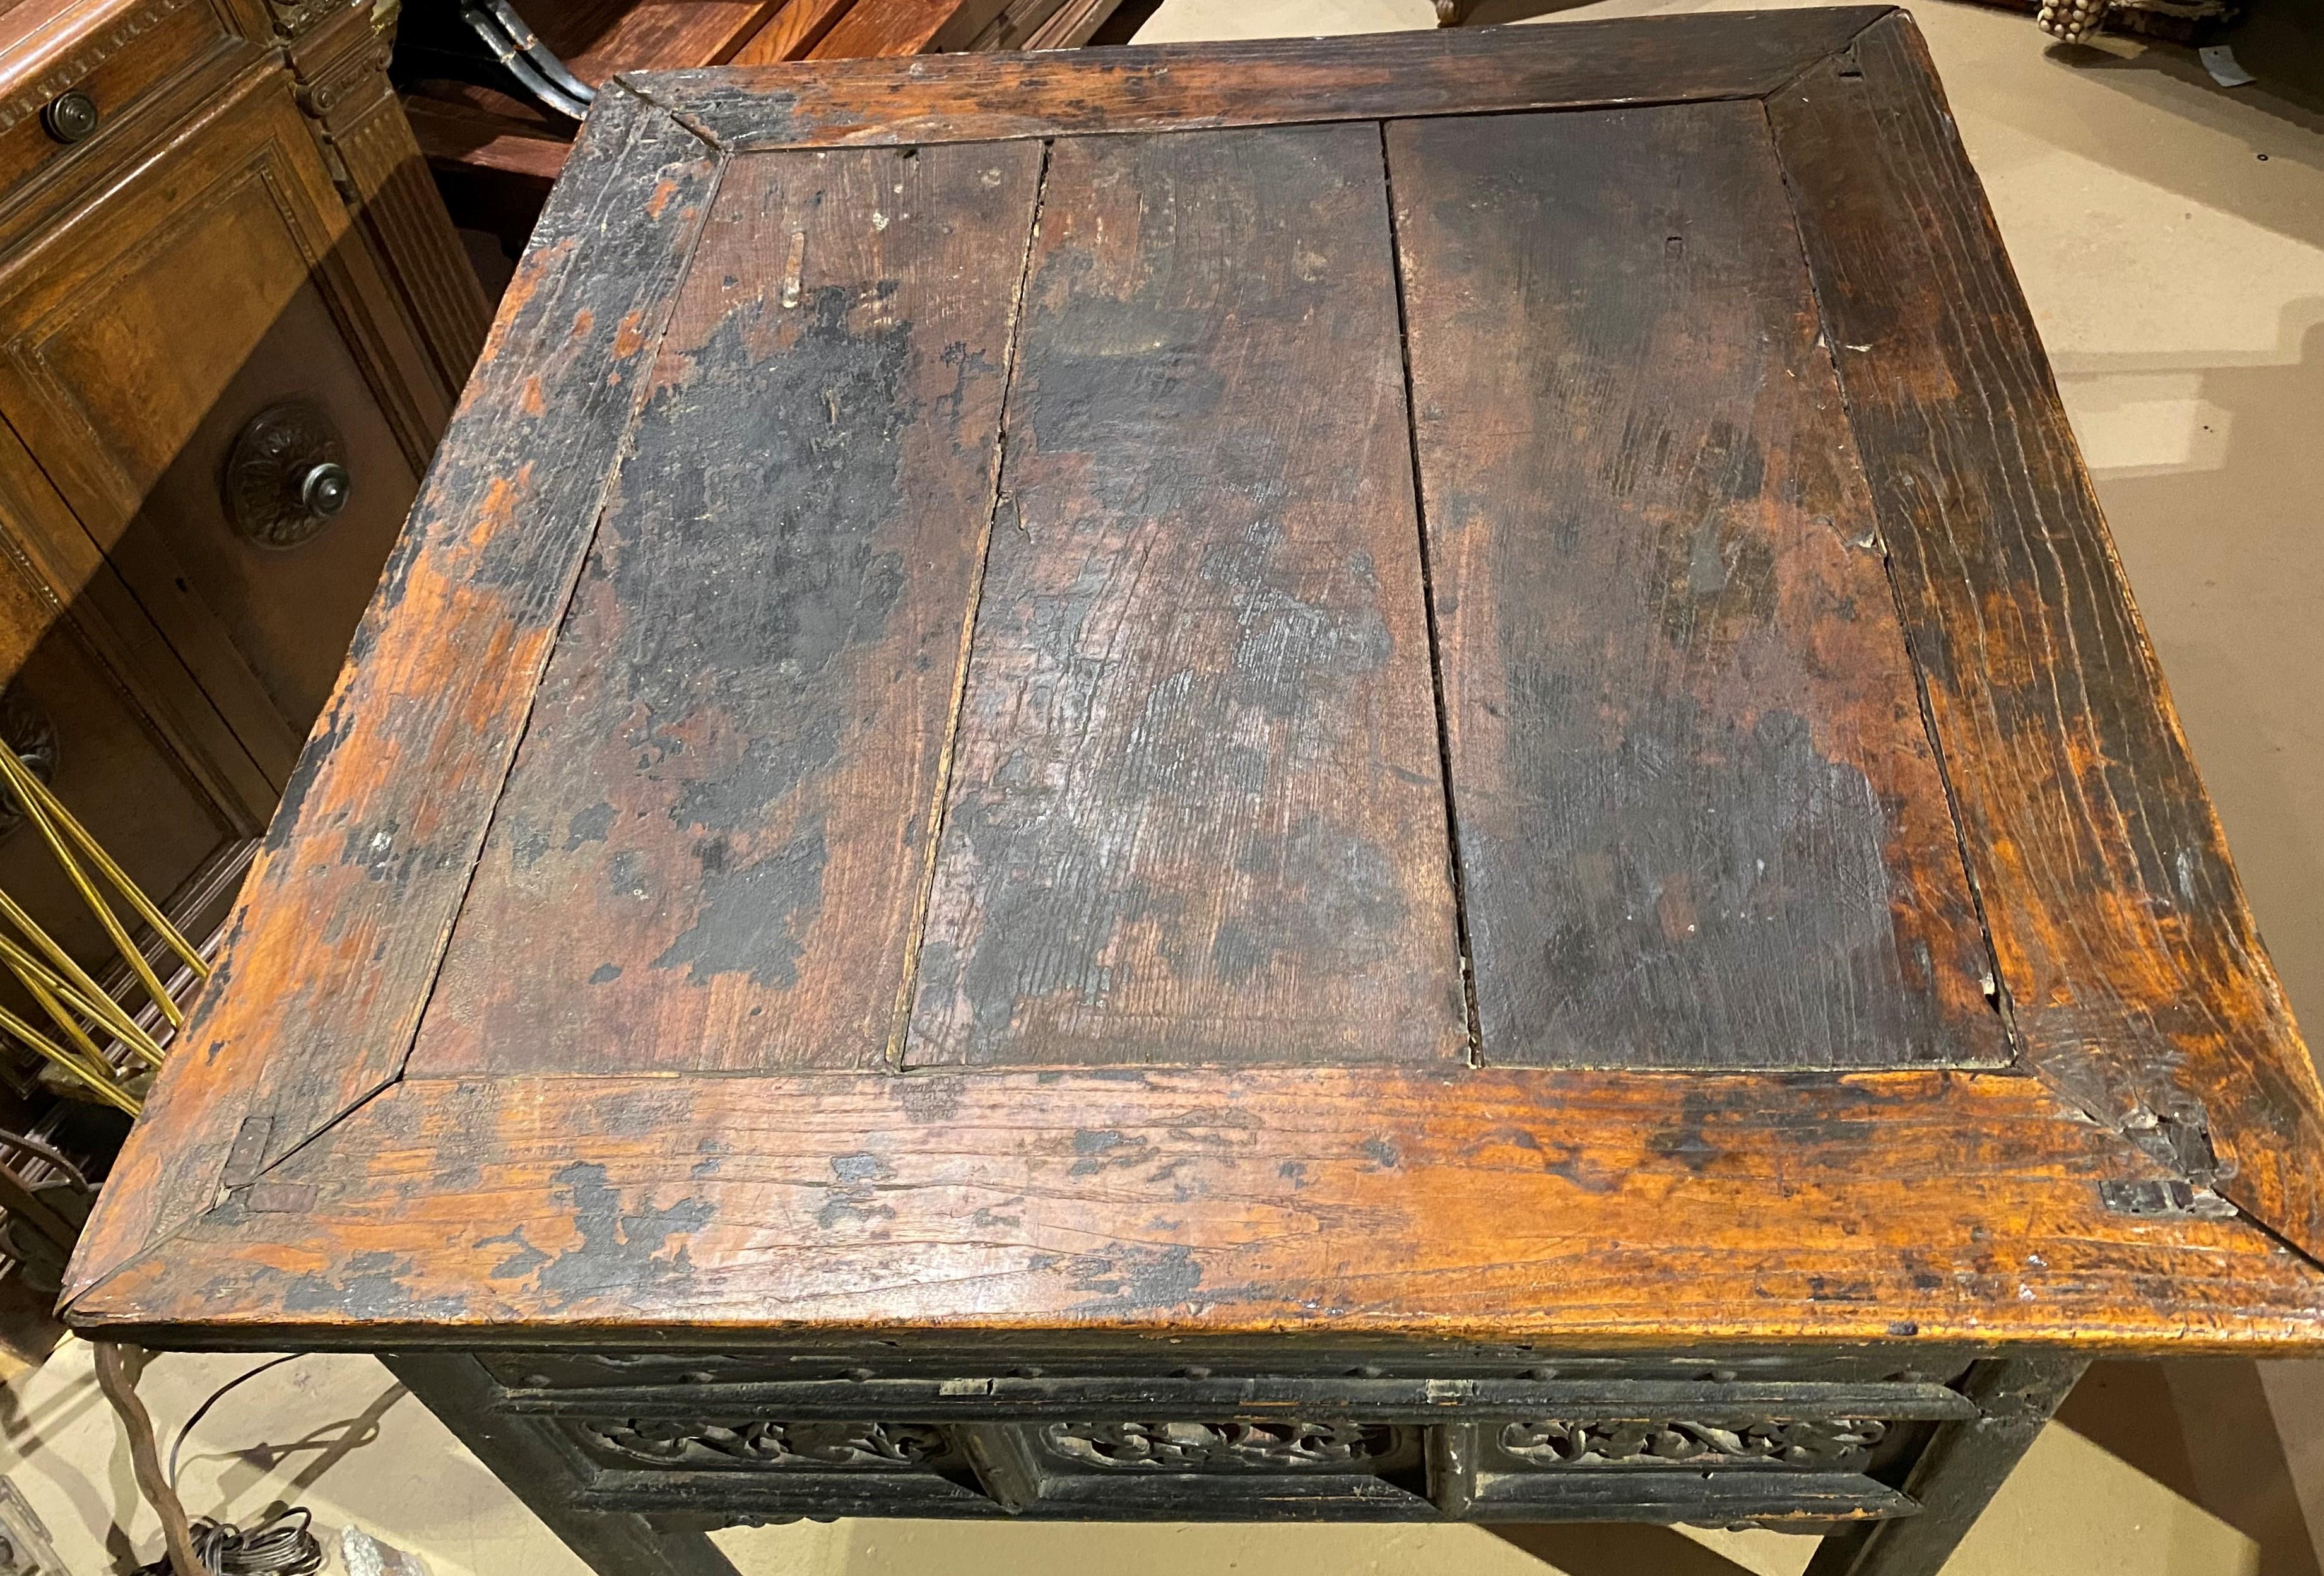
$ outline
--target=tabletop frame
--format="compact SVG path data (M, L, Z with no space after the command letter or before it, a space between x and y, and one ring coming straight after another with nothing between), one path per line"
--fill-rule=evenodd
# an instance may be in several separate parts
M1067 1326L1098 1336L1545 1337L1620 1347L1679 1325L1732 1342L1941 1339L2123 1350L2315 1347L2324 1328L2324 1096L2247 910L1987 207L1910 19L1879 7L1366 40L1326 52L1291 43L667 75L605 93L511 288L478 370L445 447L250 880L228 948L74 1264L68 1311L82 1327L210 1344L522 1338L764 1340L852 1325L986 1333ZM1868 456L1877 518L2019 1062L2003 1072L1667 1075L1483 1068L804 1074L757 1079L408 1079L403 1064L641 400L669 299L729 162L769 150L1708 100L1760 101L1781 157L1853 429ZM1119 1172L1099 1213L1034 1211L1008 1241L973 1223L981 1203L1055 1195L1095 1133L1160 1147L1191 1168L1172 1185ZM849 1185L830 1166L881 1120L934 1137L875 1183L887 1242L842 1230L803 1242L790 1224ZM1356 1246L1406 1252L1408 1272L1349 1276ZM725 1135L761 1133L753 1164L703 1169ZM1009 1112L1063 1084L1076 1106L1046 1125Z

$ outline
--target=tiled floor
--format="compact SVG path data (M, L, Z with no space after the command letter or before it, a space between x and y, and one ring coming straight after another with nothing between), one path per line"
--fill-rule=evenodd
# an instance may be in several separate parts
M1941 0L1917 8L2045 338L2128 570L2292 999L2324 1023L2324 6L2266 0L2239 47L2263 84L2225 92L2184 53L2109 41L2103 50L2048 53L2025 18ZM2097 1369L1966 1543L1952 1576L2318 1576L2324 1525L2324 1366L2191 1363ZM1531 1529L1506 1539L1474 1528L1076 1527L867 1522L738 1531L720 1537L748 1576L882 1576L929 1572L1135 1576L1271 1571L1597 1576L1792 1576L1809 1555L1804 1540L1625 1528ZM435 1576L558 1576L583 1570L370 1359L308 1357L263 1376L220 1403L187 1443L182 1482L193 1508L247 1518L279 1495L306 1502L330 1530L352 1523L425 1558ZM71 1342L42 1369L0 1388L0 1468L27 1491L76 1576L113 1570L127 1549L151 1558L159 1541L80 1346ZM1155 39L1283 36L1427 26L1430 0L1166 0L1141 36ZM162 1356L143 1387L165 1431L254 1358ZM1559 10L1559 18L1713 8L1708 4L1612 0ZM1480 20L1518 20L1542 0L1486 0Z

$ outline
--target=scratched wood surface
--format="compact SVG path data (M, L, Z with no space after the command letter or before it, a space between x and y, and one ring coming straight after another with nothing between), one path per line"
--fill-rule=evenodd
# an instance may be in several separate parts
M1867 29L1846 58L1824 63L1768 103L1860 443L1868 456L1877 505L2018 1034L2032 1063L2091 1113L2163 1148L2309 1252L2324 1256L2324 1093L2264 948L2116 559L2038 339L1966 157L1953 136L1919 34L1900 15Z
M902 56L955 51L965 48L1002 9L1004 0L882 0L880 4L853 5L804 58L823 60L873 56Z
M285 1154L397 1077L599 507L617 443L635 411L675 283L716 179L702 142L620 88L591 120L516 275L330 703L311 735L231 922L227 954L178 1038L180 1053L116 1166L107 1212L81 1240L90 1262L99 1262L208 1208L238 1144L251 1171Z
M884 1060L925 871L936 784L993 502L1002 392L1042 154L1038 143L772 154L737 160L724 180L668 331L641 415L503 798L410 1065L414 1073L874 1065Z
M1488 1062L1679 1067L1869 1066L2006 1060L2006 1047L1981 983L1989 972L1853 446L1760 106L1717 103L1572 115L1401 122L1388 129L1455 809L1484 1056Z
M1378 132L1365 124L1063 141L1051 152L1009 413L1002 516L993 533L920 960L908 1064L1459 1058L1466 1044Z
M1908 20L1865 11L1583 24L1433 37L693 77L608 88L525 264L204 999L71 1269L72 1318L167 1341L758 1343L952 1332L1001 1346L1247 1339L1288 1356L1319 1336L1602 1341L1612 1347L2068 1344L2124 1351L2324 1348L2316 1086L2113 562L2033 332ZM1705 928L1702 892L1774 838L1787 956ZM1600 982L1554 954L1558 916L1609 916L1615 874L1657 902L1618 937L1639 980ZM1962 894L1987 921L2015 1063L1997 1059ZM807 218L783 146L852 142ZM945 171L976 186L927 236L912 204ZM1481 141L1504 150L1490 208L1459 214ZM1460 949L1465 895L1486 1032L1469 1045ZM802 833L822 818L821 901L792 901ZM1378 119L1491 110L1489 135ZM1515 550L1532 532L1583 569L1563 578ZM1467 892L1455 851L1509 863ZM534 847L573 901L524 887ZM1567 549L1545 496L1585 505ZM1766 1000L1703 991L1755 972Z
M1536 27L1469 28L1333 40L1327 48L1312 39L988 52L948 58L936 69L925 58L839 60L742 69L641 73L633 79L643 92L687 117L728 151L857 142L903 144L1418 115L1758 97L1778 88L1891 8L1855 6L1621 21L1572 21L1546 31ZM737 60L771 61L752 44Z
M1952 1073L1668 1076L1408 1067L1238 1069L1231 1098L1205 1070L986 1071L765 1079L523 1079L406 1082L275 1176L289 1194L217 1211L187 1233L184 1256L148 1255L78 1304L77 1318L114 1327L198 1323L217 1333L362 1346L398 1333L504 1340L519 1322L612 1346L689 1329L713 1345L1010 1334L1011 1366L1082 1336L1253 1341L1292 1367L1326 1334L1427 1344L1476 1339L1579 1350L1769 1337L1794 1343L1890 1342L1905 1367L1917 1343L2067 1341L2089 1350L2324 1349L2324 1274L2238 1221L2143 1219L2102 1206L2106 1182L2164 1176L2028 1077Z

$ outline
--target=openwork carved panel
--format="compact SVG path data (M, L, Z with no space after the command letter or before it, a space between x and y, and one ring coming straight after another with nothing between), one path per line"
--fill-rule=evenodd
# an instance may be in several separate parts
M814 1422L587 1419L576 1424L585 1443L604 1453L651 1466L745 1466L782 1468L894 1470L921 1468L949 1452L945 1436L934 1427L871 1422Z
M1862 1470L1887 1428L1884 1423L1866 1418L1711 1424L1683 1420L1604 1421L1586 1423L1539 1420L1509 1423L1500 1431L1498 1442L1504 1452L1528 1462L1559 1467L1699 1467L1751 1463L1828 1471Z
M1106 1469L1223 1471L1335 1468L1368 1470L1375 1460L1393 1452L1396 1431L1384 1425L1289 1420L1256 1423L1127 1422L1057 1424L1044 1430L1045 1442L1054 1453L1078 1463Z

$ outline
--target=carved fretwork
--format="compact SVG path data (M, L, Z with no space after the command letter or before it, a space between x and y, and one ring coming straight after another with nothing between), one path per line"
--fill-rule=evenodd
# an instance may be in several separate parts
M286 40L296 40L313 31L335 14L349 9L346 0L265 0L267 12L277 32Z
M1541 1420L1509 1423L1499 1433L1500 1450L1523 1461L1551 1466L1650 1468L1757 1463L1825 1471L1861 1470L1869 1463L1871 1449L1886 1435L1886 1424L1872 1419L1836 1419L1712 1424L1683 1420L1607 1421L1582 1423Z
M1057 1424L1044 1430L1044 1442L1054 1453L1074 1461L1104 1468L1188 1470L1279 1470L1306 1468L1358 1467L1392 1450L1394 1431L1382 1425L1287 1420L1254 1423L1127 1422Z
M812 1422L588 1419L576 1424L586 1442L607 1453L657 1466L741 1464L778 1468L894 1470L919 1467L948 1452L945 1436L933 1427L872 1422Z

